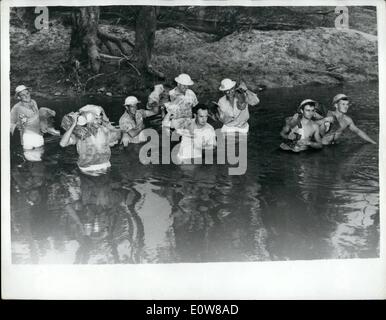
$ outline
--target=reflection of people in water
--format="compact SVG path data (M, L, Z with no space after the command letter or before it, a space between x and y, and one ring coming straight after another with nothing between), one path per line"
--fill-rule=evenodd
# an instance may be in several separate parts
M173 230L176 255L177 262L195 262L257 260L266 260L268 256L265 247L265 232L259 214L259 205L256 195L258 191L258 185L254 182L247 182L239 186L231 181L222 181L221 177L224 175L224 169L216 166L194 166L191 171L179 170L170 180L170 185L163 186L157 193L167 198L172 208ZM233 196L237 194L237 199Z
M335 143L346 129L348 128L357 135L364 140L372 144L376 144L376 142L368 136L365 132L361 130L356 126L351 118L347 116L347 112L349 108L349 101L348 97L344 94L337 94L333 99L333 105L336 109L328 112L326 118L322 120L321 127L322 128L321 132L323 136L322 141L324 145L327 145Z
M309 147L313 148L318 149L322 148L322 142L319 131L319 125L312 120L315 114L315 101L308 99L302 102L299 106L300 116L295 120L297 120L294 124L293 118L287 119L285 124L280 133L281 137L287 140L280 145L280 149L296 152L307 150Z
M49 183L46 172L46 168L43 162L25 162L22 166L13 168L11 173L12 179L11 183L12 189L12 201L11 220L12 240L15 244L14 256L15 262L31 263L38 263L42 256L46 253L50 246L48 242L49 225L52 221L52 217L48 214L47 205L47 187ZM25 251L19 250L18 243L21 247L25 242L28 246L28 256Z
M124 188L118 183L113 183L109 174L96 177L82 174L64 176L60 187L64 196L61 200L73 231L73 235L80 244L76 254L75 263L136 263L140 262L143 243L143 225L134 207L139 195L133 188Z

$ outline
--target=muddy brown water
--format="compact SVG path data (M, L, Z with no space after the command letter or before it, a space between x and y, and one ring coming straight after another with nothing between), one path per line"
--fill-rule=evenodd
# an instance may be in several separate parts
M11 230L13 263L26 264L73 263L159 263L237 261L296 260L342 258L370 258L379 256L379 196L378 147L363 142L351 133L347 132L340 143L318 151L294 154L278 151L279 133L285 116L291 115L299 102L306 98L313 98L327 106L333 95L343 92L353 98L349 112L358 126L378 141L379 125L378 86L374 83L339 86L311 86L286 89L272 89L259 93L261 101L259 108L251 108L250 131L248 138L248 166L245 175L228 176L228 165L197 165L193 166L163 165L142 165L138 158L139 146L133 146L123 151L112 147L111 172L102 177L86 177L78 172L76 165L77 156L75 147L59 148L58 138L46 137L44 161L37 163L25 163L16 136L11 141ZM39 106L56 110L58 123L63 115L87 103L97 103L103 106L110 119L117 122L122 112L122 98L84 97L80 99L37 99ZM217 100L218 96L214 95L201 100Z

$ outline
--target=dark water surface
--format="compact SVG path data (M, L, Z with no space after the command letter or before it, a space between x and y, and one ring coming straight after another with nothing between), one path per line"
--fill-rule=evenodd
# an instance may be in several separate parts
M357 125L378 141L379 127L378 84L356 84L342 87L308 87L266 90L260 94L261 102L259 108L251 108L250 131L248 138L248 167L244 176L229 176L227 165L198 165L194 166L162 165L142 165L138 158L139 146L132 146L123 151L116 147L112 148L112 171L103 177L87 177L79 173L76 167L77 154L74 146L63 149L59 147L59 137L46 137L45 160L39 163L23 162L21 149L12 137L11 224L13 263L149 263L292 260L377 257L379 253L379 198L378 147L364 142L350 132L345 133L340 144L327 147L322 150L300 154L290 154L277 150L280 140L279 133L285 116L292 115L299 102L306 98L316 99L326 106L336 93L344 92L353 99L349 113ZM57 111L58 124L64 114L77 109L87 103L97 103L103 106L111 121L117 122L122 112L122 99L83 98L78 100L54 100L36 99L40 107L48 107ZM209 100L219 99L216 94Z

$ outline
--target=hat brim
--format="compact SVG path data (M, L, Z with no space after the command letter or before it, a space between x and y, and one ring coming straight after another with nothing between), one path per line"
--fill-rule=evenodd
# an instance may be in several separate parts
M233 86L225 88L220 87L219 90L224 92L232 89L236 87L235 86L234 84Z
M308 104L312 104L316 107L317 106L317 102L313 100L309 99L310 100L303 101L303 102L299 104L298 109L299 110L304 106Z
M130 106L134 104L132 104L123 104L123 106ZM141 101L137 101L135 104L135 105L141 103Z
M232 86L224 87L221 85L219 88L220 91L227 91L235 87L236 85L236 81L231 80Z
M348 97L346 96L342 97L340 97L340 98L333 101L333 105L341 101L342 100L348 100Z
M178 83L183 85L190 86L194 84L194 83L193 81L187 82L183 82L178 79L178 78L177 76L174 80Z
M24 89L19 91L14 94L14 97L16 97L22 92L26 90L31 91L31 88L29 87L25 87Z

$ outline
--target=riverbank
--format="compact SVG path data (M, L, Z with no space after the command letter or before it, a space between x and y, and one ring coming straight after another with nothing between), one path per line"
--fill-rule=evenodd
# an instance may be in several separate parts
M212 35L173 28L168 28L157 31L152 61L154 67L166 75L166 84L172 87L174 77L181 72L189 73L195 81L194 91L200 94L216 91L222 78L244 79L252 89L256 90L260 87L274 88L279 87L290 87L309 84L334 84L348 82L357 82L378 80L377 36L352 29L340 30L333 28L322 28L288 31L262 31L254 30L237 32L216 41ZM11 72L10 76L12 89L21 83L30 86L41 95L75 95L81 93L94 93L104 95L124 95L141 91L150 91L151 88L145 88L133 68L121 68L117 65L106 65L102 70L102 74L95 78L86 77L82 79L82 92L75 85L63 63L67 58L70 39L70 28L66 28L58 21L53 21L48 31L31 33L24 29L11 26L10 32L11 50ZM134 33L118 26L101 25L104 29L115 34L125 33L134 39Z

